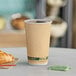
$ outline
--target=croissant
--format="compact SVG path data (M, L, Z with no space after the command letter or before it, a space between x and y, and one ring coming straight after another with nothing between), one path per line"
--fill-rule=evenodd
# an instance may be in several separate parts
M13 55L9 54L6 53L0 50L0 64L9 63L14 61L15 59Z

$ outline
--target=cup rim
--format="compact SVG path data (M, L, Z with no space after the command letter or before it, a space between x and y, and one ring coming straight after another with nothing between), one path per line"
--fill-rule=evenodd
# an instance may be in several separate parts
M41 24L48 23L52 23L52 20L48 19L27 19L29 20L24 20L25 23L34 24ZM40 23L34 22L32 21L45 21L43 22L38 22Z

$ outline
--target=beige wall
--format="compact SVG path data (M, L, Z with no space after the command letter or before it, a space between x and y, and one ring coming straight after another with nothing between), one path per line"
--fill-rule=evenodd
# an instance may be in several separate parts
M76 48L76 0L73 0L73 47Z

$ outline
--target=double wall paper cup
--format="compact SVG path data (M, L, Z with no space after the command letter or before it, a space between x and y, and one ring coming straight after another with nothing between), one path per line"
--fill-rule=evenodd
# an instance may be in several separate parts
M27 49L27 53L28 63L34 65L46 65L48 62L49 46L50 41L51 29L51 22L49 20L39 19L34 19L30 20L25 20L25 24L26 28L25 27L26 35Z

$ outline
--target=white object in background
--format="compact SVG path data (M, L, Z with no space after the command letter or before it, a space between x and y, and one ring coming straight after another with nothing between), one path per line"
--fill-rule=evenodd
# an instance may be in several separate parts
M53 20L53 23L50 25L52 25L51 29L52 35L52 37L56 38L63 37L65 34L67 27L67 23L61 19L57 18L55 21L55 24Z
M19 13L14 14L12 15L12 19L14 19L22 17L23 16Z
M67 0L47 0L47 2L48 4L53 6L60 7L65 6L67 2Z
M60 8L58 7L51 7L50 10L50 14L48 14L52 17L57 17L59 13Z

